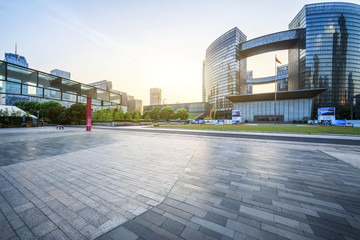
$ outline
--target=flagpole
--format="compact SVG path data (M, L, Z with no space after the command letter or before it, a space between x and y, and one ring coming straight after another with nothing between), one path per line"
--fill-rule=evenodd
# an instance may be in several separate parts
M276 126L276 108L277 92L277 58L275 54L275 93L274 108L274 123Z

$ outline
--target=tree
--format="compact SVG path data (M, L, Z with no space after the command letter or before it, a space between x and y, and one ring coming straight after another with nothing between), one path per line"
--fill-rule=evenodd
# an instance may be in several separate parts
M125 115L121 107L118 108L120 109L115 109L114 114L114 120L118 120L116 121L122 120L124 119L124 115Z
M141 118L141 114L140 110L136 109L133 113L133 119L137 121L138 120Z
M15 102L14 105L15 106L25 111L24 104L27 102L25 101L22 100L22 101Z
M14 105L19 108L29 113L30 114L37 116L37 111L39 111L41 107L42 103L35 101L19 101L14 104Z
M149 115L150 111L144 111L143 116L142 114L142 119L147 119L149 117L150 119Z
M180 109L179 109L175 112L174 117L175 115L175 119L181 118L179 119L184 120L188 119L189 115L188 111L186 110L188 109L182 108Z
M338 109L336 112L336 118L339 119L351 119L351 112L349 107L348 106L344 106L339 108Z
M92 114L92 119L96 120L97 121L113 121L114 115L114 109L104 108L106 109L101 108L100 110L96 111Z
M60 103L53 101L49 101L51 102L46 102L41 105L40 110L40 115L46 118L52 122L50 123L58 123L60 114L65 111L65 109Z
M161 110L159 106L155 106L150 112L149 115L152 120L157 120L160 116L160 110Z
M172 117L174 113L174 109L172 107L168 106L164 107L160 110L160 118L163 119L168 120Z
M71 107L65 111L64 112L66 116L70 121L72 123L74 122L78 124L81 124L81 122L86 120L86 105L80 103L76 103L72 105L71 106Z
M59 123L64 125L66 124L70 124L72 123L70 118L69 117L69 112L68 114L69 109L64 109L66 110L59 115L59 120L58 118Z
M127 120L132 120L132 114L130 112L126 112L124 117L126 121Z

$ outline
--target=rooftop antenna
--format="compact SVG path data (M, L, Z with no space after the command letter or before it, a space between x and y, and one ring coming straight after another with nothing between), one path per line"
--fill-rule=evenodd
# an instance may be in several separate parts
M17 54L17 42L15 42L15 54Z

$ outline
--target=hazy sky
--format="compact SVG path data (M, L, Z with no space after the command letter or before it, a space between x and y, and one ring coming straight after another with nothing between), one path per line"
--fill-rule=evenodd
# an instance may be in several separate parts
M218 37L235 26L247 35L248 40L260 36L288 29L288 25L305 4L326 1L284 0L254 0L250 1L236 0L128 0L51 0L0 0L1 31L0 52L2 60L5 52L14 52L14 44L17 40L19 54L25 56L31 68L47 72L56 68L71 72L71 78L79 82L88 83L106 79L113 82L113 88L127 93L143 100L143 105L149 104L149 89L153 87L161 87L166 103L201 101L202 65L207 47ZM254 70L254 78L274 75L274 52L248 58L248 70ZM287 51L276 52L280 61L287 63ZM346 1L356 3L359 1Z

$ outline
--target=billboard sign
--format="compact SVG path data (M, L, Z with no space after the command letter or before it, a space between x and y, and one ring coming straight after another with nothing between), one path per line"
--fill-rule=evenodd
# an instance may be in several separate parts
M240 124L242 121L241 113L240 110L232 110L232 124Z
M318 108L318 120L321 121L325 121L323 120L330 121L335 121L335 107L329 107L327 108Z

